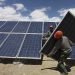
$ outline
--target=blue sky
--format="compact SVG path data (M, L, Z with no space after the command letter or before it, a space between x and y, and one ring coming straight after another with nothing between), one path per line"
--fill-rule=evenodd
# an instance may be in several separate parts
M30 21L61 21L61 20L69 10L70 11L73 13L75 13L75 0L0 0L0 14L1 12L0 16L0 20L15 20Z

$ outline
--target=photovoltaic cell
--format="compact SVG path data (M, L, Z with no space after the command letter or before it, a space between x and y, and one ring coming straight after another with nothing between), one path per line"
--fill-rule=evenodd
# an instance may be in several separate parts
M2 46L1 48L0 46L0 56L6 56L15 57L17 53L23 39L24 35L18 34L11 34Z
M29 29L28 33L42 33L42 22L32 22Z
M5 38L6 38L7 34L0 34L0 45L2 43Z
M0 28L0 32L10 32L16 24L18 22L11 21L13 22L10 21L8 22L3 26Z
M19 22L19 24L17 25L13 31L13 32L26 33L28 26L30 22Z
M0 26L2 26L5 22L6 21L0 21Z
M40 54L39 51L41 47L41 45L42 41L41 43L42 35L26 35L26 38L22 47L21 51L19 55L19 57L32 57L36 58L36 57L40 58Z

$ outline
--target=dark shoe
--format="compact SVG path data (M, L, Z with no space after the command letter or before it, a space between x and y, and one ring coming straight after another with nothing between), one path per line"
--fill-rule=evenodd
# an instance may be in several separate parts
M70 69L71 67L67 65L68 66L65 66L68 72L70 72L72 70Z

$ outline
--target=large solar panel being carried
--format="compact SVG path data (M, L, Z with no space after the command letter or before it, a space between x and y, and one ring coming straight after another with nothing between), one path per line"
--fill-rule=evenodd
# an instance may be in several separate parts
M70 12L68 12L64 18L61 22L60 24L59 22L59 24L55 29L51 35L46 43L45 43L40 52L46 55L48 55L48 53L50 53L56 41L54 38L54 36L53 36L56 31L58 30L62 30L65 36L67 36L74 44L75 42L75 16ZM72 53L69 58L70 59L74 59L75 61L75 49L74 51L75 47L75 43L74 46L72 48ZM59 54L60 56L59 52L60 51L56 52L59 53L54 55L57 55L53 57L52 55L53 58L58 60Z
M36 59L41 60L42 57L41 56L39 52L40 48L41 50L42 44L42 37L44 32L46 33L48 29L49 25L53 25L55 28L56 24L55 22L25 22L19 21L21 22L13 21L0 21L0 58L9 58L13 59L11 58L22 59Z

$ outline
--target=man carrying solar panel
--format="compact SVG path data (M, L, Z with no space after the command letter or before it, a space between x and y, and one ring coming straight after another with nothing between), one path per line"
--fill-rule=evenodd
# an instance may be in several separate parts
M64 64L65 60L66 62L67 56L68 58L72 51L71 45L72 47L73 43L65 36L63 36L63 32L59 30L60 31L56 31L54 35L54 38L57 40L52 50L48 55L48 57L54 54L59 50L61 51L60 58L59 56L58 62L58 66L57 67L63 71L64 75L68 75L68 72Z
M50 25L49 27L49 31L45 34L43 35L43 39L41 39L45 42L43 44L47 41L53 31L54 30L53 25Z

